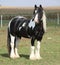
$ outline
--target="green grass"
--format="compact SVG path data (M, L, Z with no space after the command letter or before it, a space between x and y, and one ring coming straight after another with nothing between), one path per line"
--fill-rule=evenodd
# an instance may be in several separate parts
M18 59L11 59L8 57L7 46L6 47L7 41L6 42L7 37L6 39L7 35L7 27L4 26L3 28L0 28L0 65L60 65L60 27L59 26L57 27L58 26L54 27L56 26L47 27L47 31L44 36L41 43L41 55L43 59L39 60L32 61L29 59L30 49L30 39L21 39L20 43L18 45L18 51L21 57Z

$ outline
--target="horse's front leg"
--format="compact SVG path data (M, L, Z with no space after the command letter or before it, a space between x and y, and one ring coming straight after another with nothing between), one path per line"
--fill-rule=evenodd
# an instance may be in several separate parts
M34 54L35 50L34 43L35 39L36 38L32 37L31 42L31 51L30 56L30 60L35 60L35 52Z
M38 58L38 60L43 58L40 56L40 45L41 45L40 41L37 41L37 47L36 45L35 56L37 60Z

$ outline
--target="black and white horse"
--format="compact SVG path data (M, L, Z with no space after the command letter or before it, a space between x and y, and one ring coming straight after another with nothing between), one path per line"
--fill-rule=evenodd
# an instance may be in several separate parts
M21 40L21 37L30 38L31 38L31 50L30 57L28 57L32 60L39 59L41 59L40 52L40 43L42 39L43 35L46 31L46 19L45 12L42 7L42 6L41 4L38 8L37 5L35 5L33 14L33 18L30 20L22 16L17 16L11 19L10 23L9 21L8 30L8 34L7 38L8 44L7 42L8 50L10 58L19 58L19 55L17 51L17 42L20 37ZM36 40L37 40L37 45L35 49L34 42Z

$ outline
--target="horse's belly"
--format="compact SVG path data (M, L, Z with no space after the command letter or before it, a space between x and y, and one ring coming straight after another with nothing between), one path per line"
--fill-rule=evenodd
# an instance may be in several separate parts
M27 30L23 28L19 31L18 36L19 36L27 38L31 37L29 36L27 31L25 31Z

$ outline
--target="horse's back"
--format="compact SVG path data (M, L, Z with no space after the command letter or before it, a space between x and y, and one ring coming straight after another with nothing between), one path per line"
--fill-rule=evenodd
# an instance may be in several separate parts
M12 18L9 23L9 27L13 27L12 26L20 24L24 22L24 20L26 20L28 19L22 16L17 16L13 18Z
M17 35L21 33L22 37L23 36L25 35L26 37L27 33L26 35L26 31L23 27L20 32L20 28L25 26L26 28L26 26L29 22L30 21L26 18L21 16L16 16L18 17L14 17L9 23L10 34L11 33L13 35L17 34L15 35ZM24 35L23 34L24 31Z

